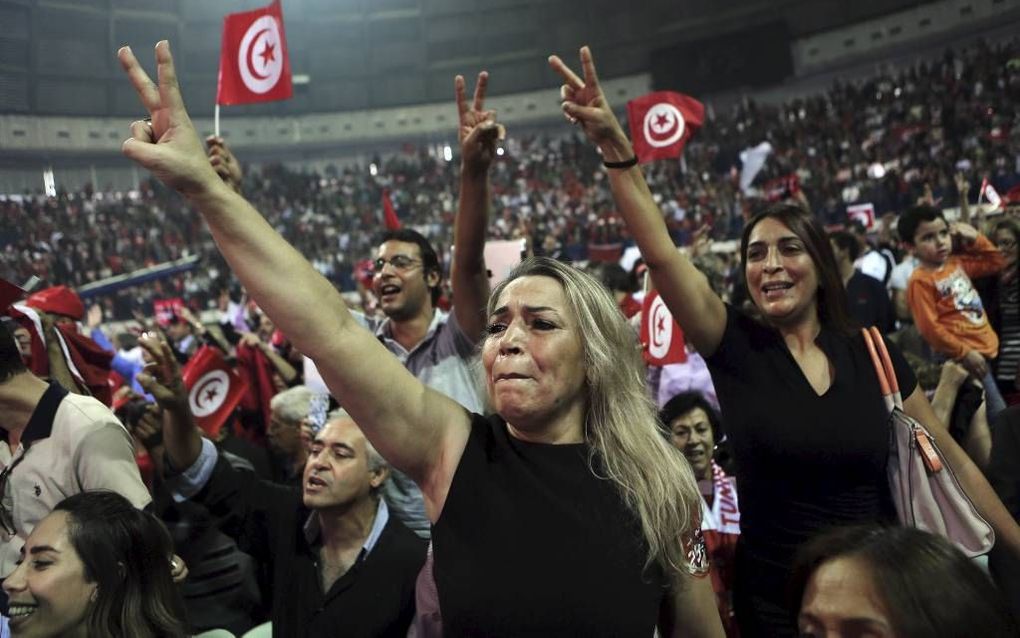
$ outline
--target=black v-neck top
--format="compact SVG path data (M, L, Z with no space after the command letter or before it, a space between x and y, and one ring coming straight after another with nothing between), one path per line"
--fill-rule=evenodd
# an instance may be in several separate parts
M889 448L888 415L870 356L861 335L845 336L823 327L816 341L831 363L835 376L827 392L817 395L778 332L727 305L727 324L719 349L706 359L715 387L736 464L736 475L740 501L743 550L764 564L787 570L798 545L830 526L895 519L886 471ZM904 400L916 389L916 377L897 348L887 342Z
M454 477L440 518L433 528L434 572L446 636L518 637L523 636L652 636L666 586L661 568L644 569L647 548L636 518L627 510L612 481L597 478L589 468L587 444L550 445L524 442L511 437L502 418L473 415L472 431Z

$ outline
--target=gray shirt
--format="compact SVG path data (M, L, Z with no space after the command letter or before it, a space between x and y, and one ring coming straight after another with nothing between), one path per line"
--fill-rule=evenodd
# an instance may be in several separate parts
M477 376L473 371L476 345L461 329L454 314L436 310L425 337L409 351L391 337L390 319L369 318L357 313L352 313L361 325L373 331L377 337L401 362L407 369L426 385L452 398L473 413L483 413L484 406ZM430 538L430 524L425 511L423 497L417 485L407 476L393 468L390 479L383 484L383 495L394 515L421 538Z

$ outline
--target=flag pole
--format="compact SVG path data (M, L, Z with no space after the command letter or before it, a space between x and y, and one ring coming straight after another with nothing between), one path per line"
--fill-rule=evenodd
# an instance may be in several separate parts
M214 136L219 139L220 136L220 106L218 102L214 109Z

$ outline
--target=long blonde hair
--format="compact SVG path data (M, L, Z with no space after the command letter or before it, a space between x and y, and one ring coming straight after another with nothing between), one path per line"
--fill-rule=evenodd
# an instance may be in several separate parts
M491 293L487 311L491 315L504 288L513 280L527 276L547 276L560 283L570 307L578 321L582 344L586 383L586 399L584 437L590 447L589 464L594 474L615 484L626 505L640 521L648 551L646 567L656 561L675 584L693 570L687 557L684 542L700 525L701 498L694 475L686 459L664 440L658 429L656 411L647 390L637 340L609 292L594 278L574 268L548 258L532 257L519 264Z

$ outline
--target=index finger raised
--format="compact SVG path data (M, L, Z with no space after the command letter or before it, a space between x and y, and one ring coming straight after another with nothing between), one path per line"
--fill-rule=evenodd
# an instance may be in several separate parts
M465 93L465 81L463 75L455 75L455 98L459 115L463 116L468 110Z
M118 50L118 59L137 93L141 102L150 114L160 107L160 94L158 89L141 66L130 47L125 46Z
M578 76L556 55L551 55L548 60L550 65L564 80L572 89L583 89L585 85L584 81Z

